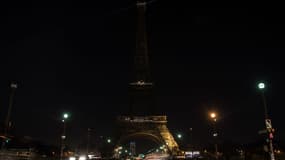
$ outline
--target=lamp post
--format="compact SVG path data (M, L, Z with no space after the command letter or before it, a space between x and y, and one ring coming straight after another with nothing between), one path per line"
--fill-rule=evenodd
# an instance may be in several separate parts
M106 140L109 145L112 141L111 138L107 138L107 140Z
M273 145L273 135L274 129L272 128L271 119L269 118L267 105L265 96L264 92L265 86L266 88L265 83L261 82L259 83L258 84L258 88L261 92L261 95L263 103L264 110L265 126L268 134L269 152L270 158L271 160L275 160Z
M193 128L191 128L193 127L189 128L190 137L189 135L190 139L190 144L192 144L192 150L194 148L193 135Z
M218 158L218 150L217 137L218 135L216 127L217 117L217 113L215 112L211 112L210 115L209 114L211 121L212 119L213 125L213 130L214 144L215 154L217 160Z
M86 153L88 156L89 152L90 140L91 134L90 136L91 128L88 128L87 131L87 142Z
M10 118L13 104L13 100L15 93L16 88L17 90L17 84L15 83L11 83L10 87L11 89L11 91L9 99L9 105L7 115L5 122L5 128L4 135L7 136L11 126L11 123Z
M69 117L69 114L68 113L64 113L63 116L62 123L63 121L63 132L61 138L61 145L60 156L60 160L64 159L63 158L63 151L65 147L66 132L66 121Z
M190 142L190 148L191 150L190 151L192 155L192 159L193 157L194 146L194 142L193 139L194 141L193 136L193 128L192 127L190 128L189 129L190 136L189 134Z
M5 138L2 143L1 146L2 150L5 146L6 142L10 141L9 140L7 136L8 136L10 128L11 128L11 123L10 118L13 104L13 100L15 93L15 92L17 88L17 84L15 83L11 83L10 86L11 90L9 98L9 103L8 110L5 121L4 128L4 136Z

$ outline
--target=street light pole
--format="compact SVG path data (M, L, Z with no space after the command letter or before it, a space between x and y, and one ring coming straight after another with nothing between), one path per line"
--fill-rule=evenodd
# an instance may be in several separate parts
M9 105L7 115L5 122L5 126L4 135L7 136L11 126L10 118L13 104L13 100L15 93L16 88L17 90L17 84L15 83L11 83L10 87L11 89L11 91L9 99Z
M193 157L194 146L193 137L193 128L191 128L193 127L189 128L190 134L189 138L190 136L190 144L191 150L190 151L192 155L192 159Z
M17 88L17 84L15 83L11 83L10 86L11 90L9 98L9 104L7 113L4 126L4 135L5 139L2 143L1 146L2 150L4 148L6 144L6 140L8 140L8 137L7 137L9 133L9 131L11 127L11 123L10 118L13 104L13 100L15 93L15 92Z
M217 114L215 112L211 112L210 115L211 121L212 119L213 127L213 131L214 145L216 159L218 159L218 150L217 137L218 135L216 125L217 118Z
M65 114L64 112L62 121L63 123L63 132L61 138L61 143L60 156L60 160L64 159L63 158L63 155L64 151L63 153L65 146L66 132L66 120L67 120L69 116L66 112Z
M87 131L87 142L86 153L88 156L89 152L90 140L90 136L91 128L88 128Z
M191 128L193 127L189 128L190 134L189 138L190 136L190 144L193 151L194 146L193 139L193 128Z
M66 126L64 120L62 120L63 124L63 132L61 138L61 145L60 156L60 160L64 159L63 158L63 151L65 146L64 141L66 137L65 136L65 130Z
M273 146L273 135L274 129L272 127L271 121L268 114L268 110L265 96L264 92L265 86L265 84L261 82L261 83L258 84L258 87L261 91L261 95L263 103L264 109L265 126L268 134L269 152L270 158L271 160L275 160L275 158Z

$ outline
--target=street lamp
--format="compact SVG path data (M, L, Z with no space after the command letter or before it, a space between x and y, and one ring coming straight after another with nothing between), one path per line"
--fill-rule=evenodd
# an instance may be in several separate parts
M193 140L193 128L191 128L193 127L189 128L190 136L190 144L192 144L192 148L194 146L193 143L194 145Z
M190 150L193 157L194 144L193 137L193 128L191 128L193 127L189 128L190 136L189 135L190 140L190 144L191 150Z
M89 128L87 130L87 140L86 153L88 156L89 152L90 140L91 134L90 134L92 130L93 129Z
M258 84L258 88L261 90L265 89L265 83L261 82Z
M10 86L11 90L9 100L9 104L7 116L5 122L5 124L4 135L7 136L11 126L10 118L13 104L13 100L15 93L15 91L17 88L18 87L16 83L11 83Z
M69 118L69 114L68 113L64 113L63 116L62 123L63 121L63 128L64 126L63 131L62 139L65 139L66 137L66 122L65 121Z
M61 149L60 156L60 160L62 160L63 156L63 151L65 147L65 142L64 144L66 137L66 121L69 117L69 114L67 113L63 113L62 117L63 127L63 132L61 138Z
M9 133L9 131L11 127L11 123L10 118L12 110L13 103L13 99L15 94L15 92L17 88L17 84L15 83L11 83L10 86L11 90L9 98L9 103L8 110L5 121L4 128L4 136L6 140L6 141L3 141L2 144L1 148L4 148L5 147L5 143L7 140L8 143L9 139L7 137Z
M182 138L182 134L178 133L180 134L177 134L177 138L181 139Z
M213 135L214 139L215 143L214 141L215 144L214 145L215 151L216 159L218 159L218 150L217 137L218 135L216 127L217 117L217 113L215 112L210 112L209 117L210 115L210 117L213 122Z
M265 87L266 87L265 83L261 82L259 83L258 84L258 88L261 92L261 95L263 103L264 110L265 126L268 134L269 146L269 150L270 158L271 160L275 160L273 145L273 135L274 129L272 128L271 119L269 118L267 106L266 100L264 92Z
M68 113L64 113L63 115L63 119L67 119L69 117Z
M217 118L217 114L215 112L211 112L210 114L210 118L215 122L217 121L216 116Z

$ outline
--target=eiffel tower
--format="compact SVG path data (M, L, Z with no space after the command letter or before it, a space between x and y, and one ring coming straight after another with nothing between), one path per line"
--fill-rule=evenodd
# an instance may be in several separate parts
M117 145L119 145L131 138L141 137L148 138L153 141L161 145L166 146L168 153L172 155L176 155L179 151L178 145L169 131L167 127L167 116L163 115L159 115L154 108L155 108L153 101L153 83L151 79L149 58L148 53L147 41L145 19L145 14L147 2L144 0L138 0L136 4L138 12L138 26L137 34L136 51L134 57L134 76L133 81L129 84L130 92L130 108L128 116L121 116L117 117L118 131L118 141Z

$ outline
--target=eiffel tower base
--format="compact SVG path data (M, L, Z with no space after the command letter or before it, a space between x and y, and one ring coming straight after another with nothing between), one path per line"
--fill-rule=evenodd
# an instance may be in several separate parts
M176 156L176 155L180 154L179 146L178 145L170 132L167 127L167 116L136 116L132 117L128 116L121 116L117 118L117 126L118 124L117 135L118 137L117 146L119 146L130 139L134 138L141 137L147 138L157 143L158 144L165 146L166 150L167 153L172 156Z

